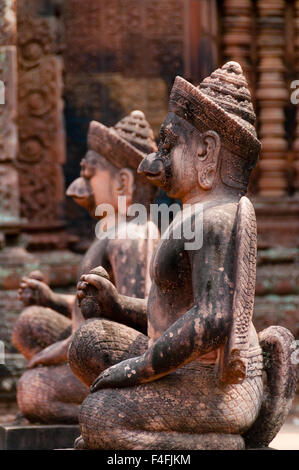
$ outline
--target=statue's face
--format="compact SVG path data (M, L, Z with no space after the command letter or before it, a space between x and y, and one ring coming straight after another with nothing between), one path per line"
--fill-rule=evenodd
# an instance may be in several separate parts
M66 194L71 197L81 206L87 209L94 218L95 215L95 210L98 205L104 203L114 205L115 201L115 185L114 171L110 170L109 165L103 157L90 149L80 163L81 167L80 177L73 181L67 190Z
M183 119L180 118L173 113L168 113L161 127L158 151L147 156L140 164L138 170L139 173L144 173L152 183L166 191L170 197L181 199L189 192L195 190L198 184L197 173L194 167L194 154L196 154L196 146L194 136L194 128Z

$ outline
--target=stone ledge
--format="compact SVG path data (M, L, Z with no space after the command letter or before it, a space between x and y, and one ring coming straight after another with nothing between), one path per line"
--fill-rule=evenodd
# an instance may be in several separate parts
M0 425L0 450L48 450L72 448L75 440L80 434L80 429L79 425L21 425Z

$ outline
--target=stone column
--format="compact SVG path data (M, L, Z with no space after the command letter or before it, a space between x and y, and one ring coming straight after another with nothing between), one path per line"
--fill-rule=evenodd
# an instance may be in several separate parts
M296 195L299 195L299 104L297 104L296 119L296 131L294 145L293 150L294 148L294 158L295 178L295 182ZM295 3L295 19L294 17L295 25L294 31L295 45L295 53L296 75L296 79L299 80L299 0L296 0Z
M1 96L2 100L0 106L0 247L3 249L11 237L16 236L19 232L21 223L20 216L18 185L18 174L14 166L18 149L18 137L16 121L17 115L17 64L16 41L16 6L15 1L7 0L0 0L0 66Z
M253 24L252 17L253 15L252 0L244 0L241 2L238 0L225 0L223 3L223 29L222 33L223 55L223 62L230 60L234 60L240 63L244 71L251 90L254 83L254 73L252 67L252 56L253 34Z
M285 194L287 189L287 182L285 173L287 144L284 128L284 106L289 97L284 77L285 69L284 57L285 51L285 41L284 37L285 25L284 16L285 0L258 0L257 4L258 10L258 24L259 28L258 41L258 49L259 63L258 67L259 77L256 96L259 104L259 136L262 142L262 154L259 166L261 174L259 184L259 195L264 196L279 196Z
M66 240L62 218L62 205L64 198L64 186L62 168L65 159L62 93L62 65L61 58L56 55L54 49L55 39L48 20L24 15L22 8L18 13L18 77L19 81L18 106L19 147L17 159L17 165L19 173L21 204L21 214L29 221L25 229L29 239L29 245L31 249L43 249L64 248Z
M17 110L17 53L16 0L0 0L0 117L0 269L0 341L4 343L5 358L5 366L1 366L0 389L0 401L5 400L7 396L13 392L17 378L24 364L23 358L14 352L10 339L12 325L19 307L17 296L17 289L22 275L36 267L35 259L29 255L22 246L20 233L23 222L20 217L19 190L19 184L18 173L15 167L18 149Z

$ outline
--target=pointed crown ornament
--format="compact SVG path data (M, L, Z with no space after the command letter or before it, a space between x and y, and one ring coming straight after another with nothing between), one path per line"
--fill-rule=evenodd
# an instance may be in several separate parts
M117 168L121 168L128 167L133 169L137 169L139 164L146 154L154 152L157 150L153 132L142 111L135 110L121 120L113 127L108 127L96 121L92 121L89 126L88 135L88 148L98 153L104 157Z

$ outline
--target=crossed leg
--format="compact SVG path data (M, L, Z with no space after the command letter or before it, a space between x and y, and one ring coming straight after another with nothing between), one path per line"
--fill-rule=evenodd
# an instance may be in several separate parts
M32 422L55 423L77 423L80 404L88 393L88 388L82 384L72 372L68 364L64 364L57 366L44 366L25 371L18 383L17 398L19 408L22 415ZM71 320L51 309L38 306L32 306L23 310L15 325L13 332L13 342L17 349L28 359L52 344L68 337L71 333Z
M12 338L13 343L20 353L23 354L26 359L30 359L36 354L48 346L56 342L67 338L71 333L71 320L64 316L49 308L37 306L31 306L24 309L13 327Z
M204 365L196 360L161 379L150 383L121 389L106 389L88 395L80 409L79 420L81 427L82 437L77 444L78 448L101 449L159 449L244 449L244 441L240 434L255 421L258 411L257 398L262 392L262 382L260 376L249 378L240 385L231 385L220 388L213 366ZM142 354L147 348L148 338L134 330L115 323L103 320L92 320L83 325L76 333L69 352L70 364L74 372L88 385L106 368L122 360Z

